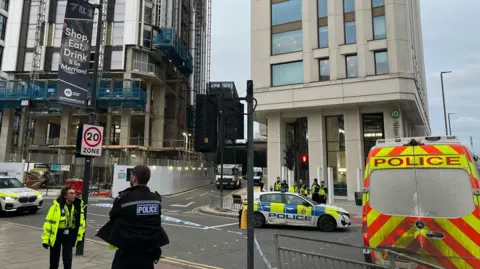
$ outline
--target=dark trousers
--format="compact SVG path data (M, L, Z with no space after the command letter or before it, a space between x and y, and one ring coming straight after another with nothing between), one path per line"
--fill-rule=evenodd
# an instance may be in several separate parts
M64 234L64 230L58 229L57 235L54 246L50 248L50 269L58 269L59 267L60 256L60 252L62 252L62 257L64 269L72 269L72 254L74 243L75 238L73 238L72 234L66 235Z
M317 193L313 193L312 196L312 200L318 203L320 203L320 195Z
M154 269L154 262L153 253L133 252L129 252L121 250L117 250L115 254L114 259L112 263L112 269Z
M319 197L319 203L324 204L328 203L327 202L327 196L321 195Z
M259 184L260 186L261 191L260 189L261 193L262 192L264 187L264 183L261 183Z

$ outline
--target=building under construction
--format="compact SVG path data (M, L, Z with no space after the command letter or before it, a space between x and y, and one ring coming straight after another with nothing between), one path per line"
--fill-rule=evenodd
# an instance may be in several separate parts
M100 46L99 83L97 98L98 124L104 127L104 148L102 157L97 157L94 162L94 179L109 182L113 164L138 164L178 166L201 166L201 156L193 151L193 119L196 93L205 93L205 88L210 76L210 42L211 0L103 0L103 33L101 44L96 44L97 15L94 22L91 52L91 68L93 72L96 45ZM56 80L59 67L61 38L67 0L21 0L9 2L8 11L8 20L1 68L8 80L0 82L1 129L0 140L0 161L18 162L24 159L32 163L60 164L65 177L80 177L83 171L83 159L75 157L75 145L78 125L88 122L88 116L85 110L62 106L54 98L56 91ZM99 4L98 0L89 0L93 4Z

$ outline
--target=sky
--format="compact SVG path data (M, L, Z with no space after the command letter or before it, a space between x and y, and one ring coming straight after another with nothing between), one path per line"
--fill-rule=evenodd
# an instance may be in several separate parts
M453 135L457 136L470 147L470 136L473 136L474 152L480 156L480 83L475 79L475 75L480 75L480 43L478 11L480 7L480 0L457 0L453 5L451 0L420 0L421 6L423 36L429 107L432 135L445 135L440 78L440 71L453 71L444 75L444 83L447 112L451 114L451 126ZM250 0L212 0L212 50L211 81L235 81L237 89L240 95L245 95L246 80L250 79ZM258 133L258 124L255 129Z

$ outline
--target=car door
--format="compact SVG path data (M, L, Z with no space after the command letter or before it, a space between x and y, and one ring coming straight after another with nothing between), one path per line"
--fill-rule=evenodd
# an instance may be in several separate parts
M306 200L296 195L289 194L285 194L285 198L286 202L285 206L286 216L286 224L289 225L305 226L309 226L313 225L313 218L312 213L313 205Z
M437 154L430 153L429 158L435 158L436 163L443 159L446 165L437 165L415 169L415 175L417 186L419 215L420 217L416 224L420 234L424 261L446 268L480 268L480 236L478 202L478 198L475 193L478 188L478 180L467 157L463 154L454 153L451 149L445 148L451 146L436 146ZM422 151L415 149L418 155ZM450 166L447 162L448 157L450 161ZM449 156L443 153L450 152Z
M281 225L286 224L285 211L284 194L280 193L273 193L269 194L264 194L260 196L261 209L268 223L273 224L277 224Z

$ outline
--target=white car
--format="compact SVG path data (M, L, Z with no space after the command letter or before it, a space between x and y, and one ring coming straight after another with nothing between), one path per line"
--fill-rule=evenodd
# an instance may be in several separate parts
M326 232L330 232L338 228L347 228L351 226L350 214L344 209L339 207L317 203L309 198L301 196L297 193L281 192L275 191L273 192L260 192L254 193L254 224L255 228L260 228L266 224L317 227L322 231Z
M10 212L27 211L33 214L43 207L43 198L40 192L25 187L24 184L14 177L10 176L2 175L0 177L0 213L5 212Z

